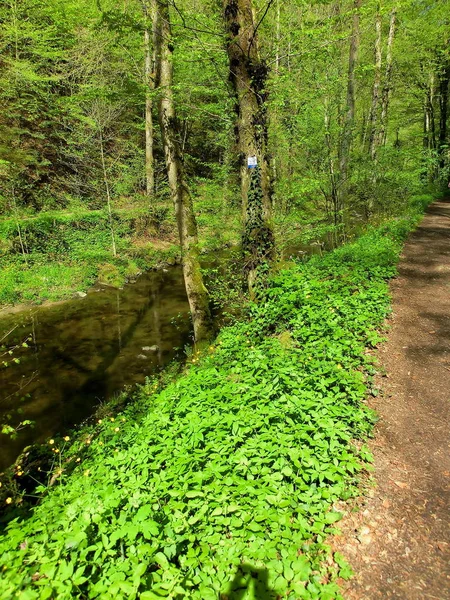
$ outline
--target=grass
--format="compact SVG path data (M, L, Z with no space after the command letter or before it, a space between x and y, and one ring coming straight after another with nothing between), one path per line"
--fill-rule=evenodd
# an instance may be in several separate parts
M107 213L103 210L87 211L79 207L65 211L44 212L33 216L25 215L18 219L11 217L0 220L0 305L58 300L69 297L76 291L84 291L97 281L119 287L143 271L165 264L172 264L179 261L178 238L171 204L158 204L150 209L142 203L114 210L114 230L117 247L117 257L112 255L112 245ZM202 253L238 242L238 211L227 210L225 215L219 191L210 186L198 186L196 203L199 225L199 242Z
M147 382L124 412L84 429L73 443L62 440L50 444L55 459L51 477L56 485L39 487L40 503L28 514L21 511L22 498L2 497L3 504L12 507L10 522L0 542L0 598L119 598L153 600L160 598L211 600L221 598L293 598L329 600L341 598L337 578L351 575L340 554L332 555L325 542L340 517L335 504L358 493L358 477L371 458L363 443L370 432L375 417L363 403L375 368L367 349L380 341L379 329L389 311L388 281L394 274L404 238L414 228L429 197L421 197L406 216L372 230L356 242L305 263L294 263L275 277L258 304L248 305L247 318L223 330L216 342L201 354L192 354L183 375L162 387L157 380Z

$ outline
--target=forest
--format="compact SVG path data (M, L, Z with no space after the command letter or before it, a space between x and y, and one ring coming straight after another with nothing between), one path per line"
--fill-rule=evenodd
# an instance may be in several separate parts
M300 2L220 6L208 2L161 7L161 33L157 32L156 11L159 6L140 2L76 2L5 2L1 9L2 35L0 171L1 303L66 298L74 288L84 290L97 279L117 285L165 259L179 261L179 239L158 114L164 101L172 105L167 114L179 147L172 163L182 164L181 178L192 202L201 251L235 244L241 240L241 206L247 203L248 173L260 173L262 196L259 216L276 243L267 256L310 242L331 247L351 238L368 222L376 224L387 215L400 214L410 196L429 184L448 183L448 3L306 3ZM249 155L259 157L255 171L246 168ZM234 73L234 62L240 61L239 47L247 57ZM167 61L170 73L161 64Z
M4 0L0 7L0 373L0 449L15 443L0 462L0 599L68 598L212 599L343 598L341 584L353 575L345 557L327 544L341 517L340 505L358 496L373 459L366 443L378 418L365 399L377 395L375 350L384 337L391 308L389 287L406 238L416 227L428 206L450 188L449 105L450 69L450 3L446 0L221 0ZM98 366L96 352L82 337L83 360L71 349L67 374L60 369L62 346L51 356L47 385L39 391L37 324L49 311L27 323L29 310L56 311L60 331L79 336L72 309L82 311L96 291L110 295L119 316L117 351ZM173 302L170 326L180 329L184 310L187 332L165 347L161 305L150 285L145 311L151 311L156 338L139 337L139 347L123 371L153 355L154 365L102 397L97 383L113 366L138 327L128 314L120 325L122 291L176 272L178 268L186 305L175 304L176 284L167 283L161 302ZM52 386L66 389L66 378L80 381L78 395L89 389L89 411L71 422L38 427L56 407L42 405ZM100 299L90 322L96 347L109 335Z

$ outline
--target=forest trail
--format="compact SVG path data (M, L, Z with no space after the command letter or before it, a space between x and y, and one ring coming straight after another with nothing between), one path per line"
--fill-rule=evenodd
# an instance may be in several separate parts
M343 587L346 600L400 599L405 600L450 600L450 288L450 198L432 204L419 227L410 237L405 246L399 266L399 276L392 282L393 312L387 342L380 348L379 357L386 375L378 377L377 386L383 392L370 403L380 417L371 446L374 457L376 487L371 489L360 504L360 510L349 515L343 522L343 536L336 539L337 547L348 559L357 576Z

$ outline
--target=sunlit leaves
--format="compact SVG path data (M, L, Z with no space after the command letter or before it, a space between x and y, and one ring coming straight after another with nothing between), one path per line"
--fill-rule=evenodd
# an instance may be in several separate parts
M72 473L64 473L27 520L12 522L0 544L5 569L0 587L0 597L36 598L55 596L77 598L169 598L216 599L235 585L248 587L248 597L255 597L264 589L287 598L340 599L335 577L349 578L350 571L340 554L334 554L334 568L323 560L329 552L323 542L341 516L334 504L353 495L361 461L371 459L368 450L351 442L368 434L373 417L363 404L368 382L365 346L377 342L375 332L388 312L389 297L386 279L392 275L403 238L414 223L414 217L370 233L357 243L279 274L261 303L250 308L250 319L223 330L212 354L208 352L181 377L158 393L150 384L128 410L125 421L104 420L85 430L64 458Z

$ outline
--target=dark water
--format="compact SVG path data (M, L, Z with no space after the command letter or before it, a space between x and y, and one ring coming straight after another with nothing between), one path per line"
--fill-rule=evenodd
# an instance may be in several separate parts
M21 421L32 420L35 427L26 427L19 431L16 440L0 433L0 471L13 463L24 447L64 433L90 416L101 403L109 399L128 385L145 382L145 378L166 365L188 345L192 344L189 310L181 267L171 267L167 270L146 273L120 290L114 288L100 287L90 290L86 297L48 306L36 307L2 317L0 311L0 344L14 350L12 356L5 355L0 347L0 366L3 360L10 360L10 366L0 369L0 424L7 423L14 427ZM224 251L203 258L202 267L217 268L225 276L224 270L230 261L230 251ZM292 244L283 251L285 258L321 253L323 244L302 246ZM20 359L19 365L11 362L12 358ZM28 347L21 347L25 340Z
M47 307L34 307L26 311L2 317L0 312L0 340L12 329L2 343L10 348L19 345L12 355L21 362L0 370L0 424L8 422L13 426L26 419L35 421L35 428L25 427L15 441L0 433L0 471L12 463L25 446L66 431L92 414L98 405L128 385L145 382L145 378L168 363L191 339L188 305L180 266L171 268L165 272L161 271L144 274L134 283L126 285L123 290L108 288L91 290L86 297ZM19 347L27 339L28 348ZM6 420L8 413L12 418L11 422Z

